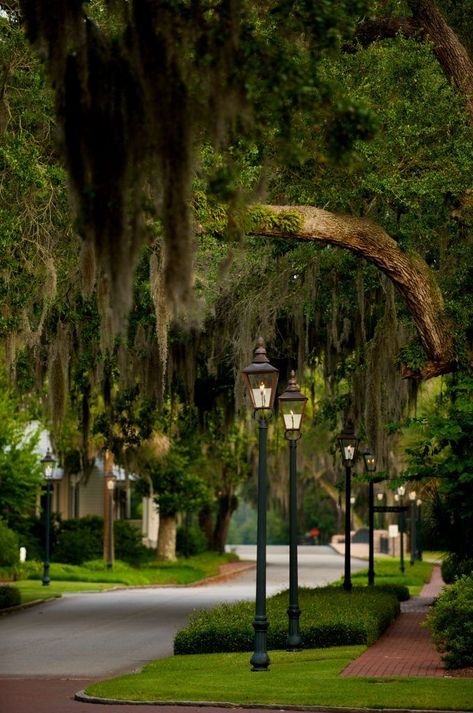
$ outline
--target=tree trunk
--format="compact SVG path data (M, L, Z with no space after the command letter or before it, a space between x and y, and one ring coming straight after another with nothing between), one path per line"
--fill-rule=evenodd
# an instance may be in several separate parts
M267 206L270 210L276 213L287 211L299 213L303 219L302 227L296 232L289 233L284 231L264 226L252 230L253 234L307 241L320 241L348 249L372 263L390 278L403 297L410 311L429 360L420 371L403 370L403 377L427 379L453 370L455 363L453 351L453 340L449 322L446 316L442 295L433 273L425 262L419 256L406 254L393 239L379 226L366 220L349 216L333 214L327 211L307 206Z
M206 538L207 543L207 547L210 551L213 547L213 531L212 514L212 510L209 505L205 505L199 512L198 519L200 528L204 534Z
M237 509L238 501L236 495L224 494L218 497L217 513L215 527L213 533L213 550L224 554L232 514Z
M425 31L433 46L434 52L446 76L465 97L465 102L470 121L473 125L473 63L470 58L467 51L457 36L447 23L433 0L407 0L414 18Z
M166 515L160 514L157 548L157 559L161 561L176 561L176 539L177 519L175 515Z

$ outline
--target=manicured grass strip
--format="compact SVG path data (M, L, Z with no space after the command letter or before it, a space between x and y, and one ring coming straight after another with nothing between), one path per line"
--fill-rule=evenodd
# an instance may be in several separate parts
M400 608L398 598L394 594L361 587L348 593L339 587L328 587L299 590L299 604L302 611L300 622L302 638L306 647L326 647L373 643L399 613ZM175 654L196 654L223 651L250 651L253 646L254 633L252 623L254 616L254 602L239 602L220 605L210 610L197 611L192 615L188 624L175 635L174 648ZM286 648L288 592L283 592L267 599L267 614L270 625L268 632L268 647L275 649Z
M91 591L100 591L112 588L117 585L110 583L97 583L83 582L51 581L49 586L44 587L41 581L22 580L11 584L20 590L22 604L37 600L44 600L52 598L59 597L64 593L82 592Z
M417 596L425 584L429 582L434 564L426 561L416 562L411 566L408 557L405 562L405 571L403 575L400 571L400 566L399 559L395 558L380 558L375 560L375 585L390 584L398 584L408 586L411 596ZM368 583L368 569L352 573L352 581L354 586L366 586Z
M306 650L295 653L280 651L270 652L271 666L268 672L251 673L248 653L234 653L171 657L153 662L140 672L93 684L86 690L89 695L122 700L141 701L210 701L236 704L259 704L324 706L461 710L468 711L473 710L473 679L415 678L346 678L338 676L350 661L362 653L364 647L336 647L338 648Z
M186 559L181 559L173 563L157 562L147 566L136 568L117 560L110 570L102 559L78 565L51 563L50 570L51 581L57 581L119 584L126 586L143 586L157 584L164 585L189 584L218 574L220 565L235 560L235 556L231 554L220 555L213 553L206 553ZM38 572L28 578L31 580L41 580L42 572Z

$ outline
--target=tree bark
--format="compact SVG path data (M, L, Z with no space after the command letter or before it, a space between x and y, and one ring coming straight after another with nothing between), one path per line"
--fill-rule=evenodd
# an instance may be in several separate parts
M218 499L216 520L213 535L213 550L224 554L232 514L236 510L238 503L237 497L235 495L223 494Z
M209 505L205 505L199 512L198 518L199 522L199 526L206 538L207 543L207 547L210 551L213 546L213 529L212 510Z
M349 216L333 214L327 211L308 206L267 206L276 213L287 211L299 213L303 219L302 227L295 234L264 227L251 231L256 235L311 241L319 241L347 249L371 262L391 279L403 297L411 313L429 360L420 371L403 370L402 376L421 379L427 379L453 370L455 366L451 328L446 316L442 294L429 267L419 256L406 254L393 239L380 227L366 220Z
M176 537L177 521L175 515L166 515L160 514L157 548L157 559L161 561L176 561Z

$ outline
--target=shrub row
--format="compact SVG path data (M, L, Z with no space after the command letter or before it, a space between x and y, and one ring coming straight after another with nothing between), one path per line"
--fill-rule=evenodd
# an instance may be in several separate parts
M430 628L434 642L441 653L446 668L451 669L468 667L473 666L473 575L465 575L456 580L453 584L446 588L437 600L427 619L427 624Z
M451 553L442 561L441 570L443 579L445 583L450 584L454 582L460 576L473 574L473 557L466 557L455 553Z
M299 603L301 610L300 626L304 647L311 648L365 644L370 646L400 612L399 598L394 594L386 591L379 591L377 587L355 588L350 594L340 588L324 587L313 589L299 589ZM220 605L210 611L199 611L192 615L187 626L177 633L174 643L174 654L251 651L253 647L254 634L252 623L254 616L254 604L250 602L238 602L234 604ZM282 592L267 600L268 634L268 649L286 649L288 592Z
M20 591L16 587L4 586L0 586L0 610L19 605L21 602L21 596Z

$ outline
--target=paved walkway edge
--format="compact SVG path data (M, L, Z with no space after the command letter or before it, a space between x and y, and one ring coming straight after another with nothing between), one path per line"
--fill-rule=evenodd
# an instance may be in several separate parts
M315 713L365 713L373 711L385 713L464 713L461 711L456 711L440 709L377 708L361 708L339 707L315 706L272 704L245 704L226 702L200 701L144 701L120 700L88 696L83 690L75 694L74 698L79 701L94 704L99 704L157 706L202 707L259 710L296 711L312 711Z

